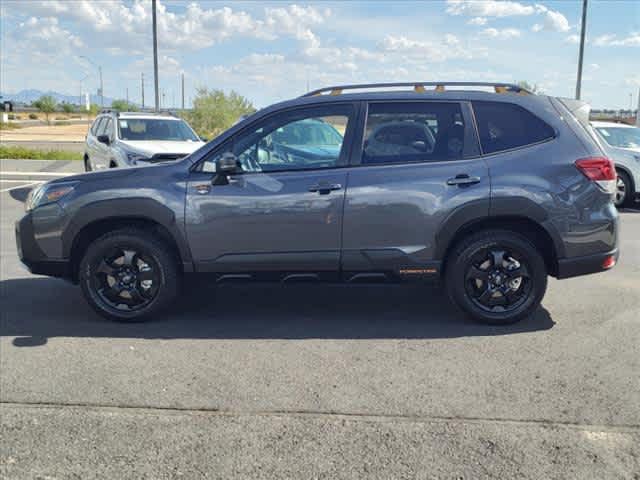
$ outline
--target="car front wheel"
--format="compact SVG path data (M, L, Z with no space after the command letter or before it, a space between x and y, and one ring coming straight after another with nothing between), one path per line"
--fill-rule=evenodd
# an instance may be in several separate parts
M528 316L537 309L545 293L547 284L547 273L544 260L534 245L521 235L508 231L492 230L477 233L462 241L449 256L446 272L446 287L451 300L474 319L491 324L507 324L516 322Z
M148 319L164 311L177 295L179 278L176 260L165 244L157 240L145 230L131 228L110 232L93 242L89 247L80 264L79 279L84 296L92 308L101 315L112 320L125 321L139 321Z

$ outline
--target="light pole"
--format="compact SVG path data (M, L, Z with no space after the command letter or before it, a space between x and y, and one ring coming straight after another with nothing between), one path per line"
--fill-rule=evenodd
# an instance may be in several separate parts
M581 27L580 47L579 51L578 68L575 99L579 100L581 96L581 92L582 72L583 66L584 46L585 42L586 30L587 8L588 0L583 0L582 20Z
M88 76L88 74L79 79L79 102L78 104L81 111L82 108L83 101L82 96L82 83Z
M98 68L100 85L100 92L99 90L101 101L101 107L104 107L104 101L103 86L102 67L91 60L89 57L83 55L79 57L85 59L90 62L93 66Z
M636 126L640 127L640 87L638 90L638 104L636 112Z
M159 112L159 99L158 76L158 68L157 45L157 31L156 8L156 0L152 0L152 18L153 40L154 71L155 97L155 110Z

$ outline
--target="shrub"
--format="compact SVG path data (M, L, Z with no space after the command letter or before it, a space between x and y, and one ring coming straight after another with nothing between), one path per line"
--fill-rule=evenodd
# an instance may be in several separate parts
M38 117L37 114L33 113L31 113L28 115L29 119L35 120L39 118Z

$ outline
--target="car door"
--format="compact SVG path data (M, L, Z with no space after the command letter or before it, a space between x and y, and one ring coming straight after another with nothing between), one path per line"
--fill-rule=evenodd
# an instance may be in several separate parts
M438 274L444 241L455 233L456 226L471 218L486 216L489 210L490 182L487 166L481 157L469 105L462 102L399 101L395 102L375 102L368 104L362 136L362 148L354 151L348 176L348 187L345 202L343 237L342 268L345 279L350 280L370 277L421 278Z
M91 163L93 169L103 168L102 163L100 157L100 145L97 139L100 131L105 120L105 116L98 116L94 122L87 137L87 154Z
M298 108L270 115L254 122L218 148L192 171L188 184L186 206L186 229L197 271L232 274L242 272L247 276L274 273L284 278L311 278L336 275L339 268L341 233L346 180L346 166L353 133L354 105L347 103L338 103L317 107ZM218 175L214 172L217 159L230 152L237 157L238 169L225 180L212 182Z

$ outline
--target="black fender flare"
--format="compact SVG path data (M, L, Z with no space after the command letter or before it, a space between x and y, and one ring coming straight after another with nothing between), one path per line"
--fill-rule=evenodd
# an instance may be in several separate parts
M549 220L546 210L531 200L524 197L501 197L477 200L458 207L443 221L438 230L434 252L434 259L443 260L452 242L461 230L484 222L499 221L503 219L523 219L534 223L544 230L552 241L557 258L563 258L565 253L564 245L559 233ZM480 216L478 212L486 212Z
M147 198L136 197L128 198L101 200L83 206L73 215L62 235L63 254L65 258L70 258L73 245L78 234L87 226L95 222L113 219L127 219L150 220L164 227L171 236L177 246L182 262L187 263L192 261L191 251L184 235L176 220L174 212L167 206L153 199Z

